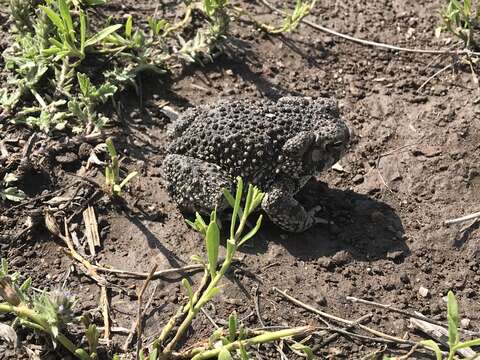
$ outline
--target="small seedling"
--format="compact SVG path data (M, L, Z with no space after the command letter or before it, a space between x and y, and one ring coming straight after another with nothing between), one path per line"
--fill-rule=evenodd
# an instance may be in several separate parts
M16 202L21 202L26 198L26 194L20 189L14 186L10 186L11 183L18 181L18 179L13 173L8 173L4 177L3 184L6 188L0 187L0 198L5 199Z
M465 48L478 49L479 45L474 37L474 31L480 27L480 6L479 4L475 10L471 0L464 0L463 3L458 0L449 0L448 4L440 11L440 13L442 20L442 24L436 30L437 37L444 31L450 32L452 34L463 41Z
M105 169L105 177L106 185L113 196L119 196L124 186L128 184L134 177L138 175L138 172L136 171L129 173L120 183L120 171L119 167L120 163L115 147L111 138L107 138L106 143L107 151L109 155L110 160Z
M301 20L310 13L311 9L314 7L316 0L312 0L311 2L305 2L302 0L297 0L295 7L291 14L286 13L286 15L283 21L283 24L277 28L267 25L263 27L269 32L274 34L290 32L297 28Z
M453 292L449 291L447 297L447 310L448 332L448 343L449 351L447 360L453 360L457 351L464 348L480 345L480 338L462 342L461 343L458 330L459 326L459 313L458 304ZM432 350L435 354L437 360L442 360L442 352L439 344L438 344L433 340L425 340L420 343Z

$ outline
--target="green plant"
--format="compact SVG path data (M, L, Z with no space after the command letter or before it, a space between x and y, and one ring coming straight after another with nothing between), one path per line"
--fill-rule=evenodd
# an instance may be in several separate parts
M449 0L448 4L443 8L441 9L440 13L442 20L442 24L436 30L436 35L439 36L442 31L447 31L449 32L463 41L466 48L478 49L479 45L474 37L475 30L480 30L480 3L475 10L471 0L464 0L463 3L458 0Z
M95 109L98 105L106 102L108 98L113 97L118 88L114 85L108 82L103 83L101 86L97 87L94 86L87 75L78 72L77 77L80 90L79 94L68 102L68 108L71 113L79 119L81 123L88 127L97 128L102 128L106 123L109 120L104 116L95 111Z
M447 305L448 336L448 345L449 347L448 360L453 360L455 355L458 350L469 347L476 346L480 346L480 338L461 342L460 339L458 330L459 326L459 313L458 304L453 292L449 291L447 297L448 298ZM442 360L442 352L439 345L434 341L432 340L421 341L421 345L422 344L430 349L435 353L437 360Z
M9 274L7 262L3 259L0 259L0 297L5 301L0 303L0 314L11 314L15 316L13 323L17 325L47 334L54 344L60 344L81 360L92 360L97 358L96 347L98 343L99 335L95 325L87 323L86 318L74 318L72 308L73 302L69 294L60 290L56 290L49 292L43 292L35 296L30 296L31 278L28 278L20 284L20 275L17 273ZM86 327L86 336L89 347L88 350L81 348L76 345L63 334L67 324L76 323L82 321Z
M134 177L138 175L138 172L136 171L129 173L120 183L120 171L119 167L120 163L115 147L111 138L107 138L106 142L107 151L109 155L110 160L105 169L105 177L106 185L113 196L119 196L124 186L128 184Z
M87 14L80 8L72 8L78 2L62 0L49 0L35 8L30 0L12 0L10 4L11 15L16 25L13 30L15 42L4 52L6 67L15 74L9 81L8 87L0 90L0 103L7 115L12 115L14 122L28 124L46 132L53 128L61 130L68 124L75 133L88 129L92 131L101 127L106 119L93 111L96 107L105 102L116 90L113 84L105 83L99 86L97 92L89 82L88 93L85 92L85 74L80 74L77 70L89 52L108 50L102 41L122 26L112 25L90 36ZM29 14L28 22L25 18L25 14ZM92 0L89 4L100 3Z
M220 241L220 231L217 221L216 210L211 213L208 225L201 216L197 212L195 222L187 221L187 223L204 236L205 240L207 259L205 260L197 255L194 259L205 265L205 282L208 282L208 286L199 294L192 291L190 285L185 278L182 282L187 289L188 297L188 303L181 310L185 317L173 338L164 348L165 354L173 351L175 347L182 337L201 308L215 296L220 290L218 284L229 268L233 260L234 255L239 247L254 236L259 229L262 221L262 216L260 215L257 221L256 226L245 235L243 234L249 217L261 202L264 195L259 189L251 185L249 185L243 210L241 207L241 202L243 191L243 183L240 177L237 181L237 190L235 199L226 189L224 195L233 208L233 212L230 229L230 236L227 242L226 256L219 270L217 270ZM161 345L167 338L174 325L174 322L169 322L162 331L158 341Z
M245 15L260 29L271 34L278 34L290 32L296 29L300 23L302 19L310 13L316 2L316 0L307 1L301 0L297 0L294 9L290 13L288 9L283 11L284 16L282 24L278 26L276 26L259 22L248 12L241 7L235 6L234 8L238 13L240 15Z
M98 26L91 26L87 7L104 5L105 0L10 0L11 30L13 41L4 53L6 69L12 73L5 87L0 90L0 104L3 108L2 115L14 123L26 124L44 131L63 130L86 134L101 130L107 119L99 110L102 104L129 85L133 85L140 96L142 95L138 74L148 72L163 75L171 68L186 63L211 61L225 49L224 44L228 39L230 22L246 15L254 20L250 13L233 5L227 0L203 0L199 2L185 1L184 16L177 22L171 23L154 15L148 19L148 27L134 26L133 16L129 16L124 24L111 24L111 18L104 18L97 22ZM256 23L260 28L271 33L279 33L291 31L297 27L301 19L309 13L316 0L309 3L299 0L291 14L286 13L283 24L278 27ZM200 12L204 13L201 17L203 23L193 22L194 17ZM183 29L189 25L193 28L187 38ZM91 91L85 93L85 78Z
M49 40L51 46L43 51L45 55L54 55L54 60L58 60L66 57L84 59L86 52L92 47L97 44L109 35L115 32L123 26L119 24L112 25L96 32L93 36L89 36L87 25L87 17L84 11L79 7L78 12L79 28L75 27L72 15L72 10L71 3L64 0L57 0L56 5L58 8L58 13L52 3L47 2L48 6L39 6L46 14L54 25L56 30L53 35Z
M21 202L26 198L26 194L20 189L14 186L8 186L18 180L18 179L15 175L11 173L6 173L3 179L3 184L5 188L0 187L0 198L5 199L16 202Z
M296 29L302 19L309 14L311 10L314 6L317 0L313 0L309 2L305 2L302 0L297 0L294 10L289 15L286 10L286 15L283 21L283 24L278 27L274 27L270 25L264 25L261 27L270 33L281 33L290 32Z
M220 229L217 220L217 215L215 210L211 213L208 224L198 212L194 221L186 220L190 226L203 235L205 242L206 258L194 254L191 259L204 265L204 275L198 288L195 292L187 279L181 280L187 295L187 301L185 305L178 308L177 312L166 324L158 338L152 345L153 350L150 354L156 351L154 356L150 355L149 360L161 359L168 358L174 353L180 358L199 360L215 358L222 359L232 359L235 354L242 360L249 359L247 351L249 346L275 341L283 338L305 334L313 329L309 326L270 332L257 332L253 334L245 329L239 322L235 313L231 314L228 320L228 328L215 331L210 338L206 345L193 348L181 353L175 353L178 344L196 316L203 307L214 298L221 288L220 281L229 269L237 250L257 233L262 223L262 215L259 216L254 227L246 232L247 221L261 203L264 195L257 187L250 185L245 193L242 180L238 177L235 197L226 189L223 194L233 209L232 218L230 224L230 233L226 243L226 253L224 261L219 265Z

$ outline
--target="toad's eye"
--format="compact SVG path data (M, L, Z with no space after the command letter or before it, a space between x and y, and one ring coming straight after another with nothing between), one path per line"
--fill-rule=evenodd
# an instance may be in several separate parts
M336 142L330 143L325 146L327 151L334 150L338 150L343 144L343 142L342 141L338 141Z

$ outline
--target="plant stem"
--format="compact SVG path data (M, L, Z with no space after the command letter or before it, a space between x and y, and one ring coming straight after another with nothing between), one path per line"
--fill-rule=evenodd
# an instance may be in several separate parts
M179 327L173 339L168 343L164 349L164 353L169 353L174 350L174 348L188 328L195 317L208 300L209 293L214 289L231 265L233 257L238 247L234 244L230 251L232 253L228 255L228 248L227 251L227 255L220 269L211 281L206 289L202 293L201 297L195 302L195 306L189 310L186 317ZM251 212L250 209L244 209L247 211L244 212L238 228L233 239L229 239L230 243L236 244L240 238L247 222L247 219ZM161 338L164 333L162 330Z
M22 304L18 306L14 306L3 302L0 306L0 313L13 313L20 317L26 318L30 320L41 329L52 337L53 337L52 331L50 329L50 325L44 320L42 316L33 310ZM82 349L77 347L76 345L69 340L66 336L61 333L59 333L55 339L64 347L78 358L82 360L86 360L90 359L89 355Z
M224 348L230 351L240 348L240 346L246 347L250 346L274 341L289 337L302 336L314 331L316 329L311 326L303 326L294 328L282 330L274 332L269 332L244 340L238 340L224 346ZM195 348L180 356L186 358L190 358L193 360L204 360L217 357L220 352L221 348L206 350L203 348Z
M180 307L177 312L168 322L163 329L157 341L161 344L166 340L168 335L175 325L176 321L184 314L186 314L189 309L188 304L183 307ZM197 301L201 292L205 286L209 278L209 273L205 268L205 271L199 287L193 296L192 303L196 304Z

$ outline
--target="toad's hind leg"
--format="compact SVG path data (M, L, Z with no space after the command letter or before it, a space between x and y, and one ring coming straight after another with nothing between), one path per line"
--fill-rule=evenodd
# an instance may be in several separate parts
M217 165L188 156L173 154L166 156L162 166L163 175L167 183L167 190L169 194L181 209L185 211L207 213L216 208L220 211L228 208L228 203L225 199L222 192L222 188L232 191L234 188L234 181Z

